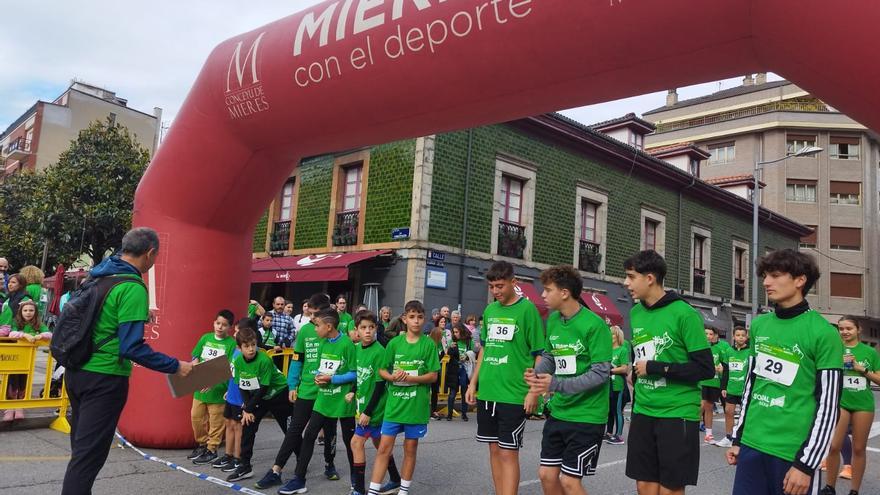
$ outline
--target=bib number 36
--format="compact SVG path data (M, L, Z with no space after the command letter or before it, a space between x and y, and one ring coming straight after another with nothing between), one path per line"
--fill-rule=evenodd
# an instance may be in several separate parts
M515 325L505 324L492 324L489 328L489 339L507 341L511 341L513 338L515 327Z

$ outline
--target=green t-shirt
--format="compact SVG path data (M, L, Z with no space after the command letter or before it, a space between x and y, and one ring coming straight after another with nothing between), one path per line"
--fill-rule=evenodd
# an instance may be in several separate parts
M727 354L727 350L724 345L721 344L722 340L710 346L713 358L713 365L716 369L714 377L710 379L700 381L699 384L702 387L720 388L721 385L720 380L722 373L717 371L717 366L725 362Z
M840 403L841 408L851 411L868 411L872 412L875 410L874 397L868 378L852 369L844 369L843 386ZM848 349L853 355L855 360L868 371L873 372L880 370L880 357L875 349L863 343L858 343L855 347L845 348L844 353Z
M354 321L352 315L347 312L340 312L339 315L339 323L337 329L340 333L344 333L347 335L348 332L355 329L354 325Z
M612 349L611 367L616 368L629 363L631 351L631 349L629 341L624 341L624 343L616 348ZM612 391L622 391L625 384L625 379L624 375L617 375L611 374L611 383Z
M356 399L358 412L363 413L371 399L378 381L382 380L378 372L382 367L385 354L385 348L375 340L369 347L356 346L357 370L357 386ZM383 393L372 413L370 420L370 425L375 426L381 425L383 419L387 393Z
M201 362L223 356L231 363L236 346L235 338L228 336L218 340L213 331L205 334L201 337L192 351L191 356ZM224 395L227 391L228 381L223 381L210 388L207 392L198 391L194 392L194 398L204 403L211 404L221 404L225 403Z
M253 304L249 304L248 307L248 317L250 318L254 318L257 314L257 305Z
M303 325L300 329L295 341L294 352L299 355L303 362L297 393L298 398L313 400L318 396L318 388L314 381L314 377L316 376L319 363L318 358L318 350L320 343L320 338L317 334L313 323L310 322Z
M271 327L267 328L261 326L259 329L262 338L262 342L263 346L270 347L274 347L275 345L274 334Z
M11 331L20 331L26 334L34 336L44 333L48 333L49 331L48 327L44 324L40 323L38 332L32 324L26 324L23 329L18 328L13 319L11 327Z
M747 346L738 350L732 346L726 355L726 361L728 365L728 374L727 391L728 395L741 396L743 394L749 358L751 352L750 348Z
M650 309L641 303L632 307L630 320L633 328L632 344L634 348L636 362L642 360L652 360L664 363L688 363L690 353L708 348L702 316L684 300L678 299L666 305ZM684 382L657 376L643 376L637 378L635 385L635 396L634 413L661 418L680 418L698 422L700 415L701 392L697 382Z
M545 338L541 317L533 303L521 296L517 301L505 307L498 301L491 303L484 311L484 318L480 336L483 344L482 353L483 355L478 377L479 388L477 396L480 400L522 405L529 388L522 378L526 369L534 366L535 358L544 348Z
M381 367L391 373L400 368L415 377L434 372L439 372L440 365L434 342L430 337L422 335L416 343L410 343L407 339L407 334L403 333L390 341L385 351ZM428 423L430 414L430 384L397 383L389 382L387 386L385 413L384 421L415 425L423 425Z
M8 299L2 303L2 311L0 311L0 326L7 325L11 325L14 319L15 313L16 308L12 308L10 305L10 301ZM30 301L32 300L29 296L25 295L20 302Z
M318 351L319 360L318 373L332 376L344 374L350 372L356 372L357 366L355 348L346 334L340 333L336 340L320 339ZM345 402L345 395L352 391L354 382L335 385L331 383L318 388L318 394L313 409L328 418L341 418L354 417L356 405L355 401Z
M810 433L817 406L815 395L816 376L819 369L843 369L843 345L837 331L816 311L810 310L792 318L782 319L773 314L760 315L753 320L750 335L755 363L753 371L755 375L748 402L741 443L759 451L792 462L804 441Z
M262 400L269 400L288 387L283 373L275 365L271 357L264 351L259 348L254 359L248 363L243 354L235 357L233 363L235 372L234 379L242 392L252 393L264 386L268 389Z
M555 364L555 375L557 380L573 379L589 371L593 364L610 362L612 358L612 343L609 328L602 318L586 308L582 308L570 320L564 321L559 311L554 311L547 319L547 336L544 348L546 353L552 354ZM609 386L607 382L596 388L583 392L571 394L556 392L549 403L552 416L557 419L571 422L597 424L604 424L608 421L609 403Z
M96 348L89 360L81 369L97 373L121 376L131 376L132 361L119 357L119 349L118 328L120 324L140 321L145 322L149 321L149 307L148 294L146 288L139 284L126 282L115 286L107 295L104 305L93 330L93 342L96 344L109 337L115 336L100 348ZM122 274L113 276L130 278L134 280L141 280L140 276L132 274Z
M48 305L48 290L44 289L40 284L30 284L26 286L26 290L31 299L36 302L40 314L46 314L46 310Z

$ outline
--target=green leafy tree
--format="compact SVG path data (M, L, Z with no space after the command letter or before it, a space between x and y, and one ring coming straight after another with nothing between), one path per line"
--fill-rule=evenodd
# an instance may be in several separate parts
M45 239L42 220L46 215L45 174L28 171L11 175L0 183L0 255L8 258L12 268L16 269L29 264L39 265L42 260ZM51 261L56 261L57 256L52 252Z

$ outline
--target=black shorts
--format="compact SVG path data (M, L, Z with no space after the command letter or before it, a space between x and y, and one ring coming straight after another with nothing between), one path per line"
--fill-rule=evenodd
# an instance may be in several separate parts
M657 482L669 489L678 489L688 485L696 485L699 471L700 443L699 422L685 420L678 418L657 418L640 414L633 414L627 444L626 476L632 479L647 482Z
M234 405L227 402L225 404L223 416L224 418L232 420L239 421L242 419L242 408Z
M718 402L721 398L721 389L716 387L710 387L704 386L701 387L702 393L702 400L712 402Z
M523 405L509 404L497 402L490 402L477 400L477 430L476 441L486 443L497 443L500 448L511 450L519 450L522 446L523 435L526 422L526 417Z
M543 431L540 459L540 466L559 467L564 474L577 478L594 475L596 468L605 430L605 425L570 422L556 419L551 416L546 420Z
M734 395L728 394L725 400L726 404L737 405L741 405L742 403L742 396L740 395Z

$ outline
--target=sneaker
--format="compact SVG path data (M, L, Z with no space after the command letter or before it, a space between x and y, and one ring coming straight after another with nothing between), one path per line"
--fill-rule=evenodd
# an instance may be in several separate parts
M463 414L461 417L462 421L466 422L470 421L469 420L468 416Z
M227 464L225 467L221 468L221 471L227 473L234 472L241 464L241 463L240 459L233 458L231 463Z
M252 465L248 464L242 464L244 463L238 465L234 471L226 478L226 481L231 482L235 482L253 477Z
M325 467L324 476L329 480L339 480L340 478L338 473L334 465L329 465ZM293 493L302 493L300 492L290 492Z
M704 438L704 442L708 444L712 444L715 441L713 436L706 434Z
M608 441L612 438L613 435L610 433L606 432L604 435L603 440L607 442Z
M400 482L389 481L381 486L378 492L381 495L390 495L394 494L398 492L400 488Z
M323 436L319 436L317 440L317 444L321 446L325 445L324 444L324 438Z
M306 493L307 489L305 484L305 480L295 476L291 479L287 481L278 491L279 494L284 495L288 495L302 493Z
M724 438L720 440L715 443L716 446L724 448L728 448L732 446L732 443L729 438L725 437Z
M198 465L202 465L211 463L217 459L218 457L217 453L208 449L206 449L200 456L192 460L193 464Z
M187 454L187 459L192 460L200 456L207 450L207 446L197 446L188 456Z
M222 469L230 464L234 464L234 458L228 454L224 454L223 456L215 460L212 464L212 468L218 469Z
M841 470L838 476L841 478L849 480L853 479L852 478L852 466L850 465L844 465Z
M821 491L820 489L819 495L836 495L836 492L835 488L830 486L831 485L826 485Z
M624 439L622 437L615 435L613 435L605 442L611 445L624 445L625 443Z
M274 472L271 468L260 480L256 482L255 487L259 489L263 489L268 488L273 486L277 486L282 484L282 480L280 474Z

